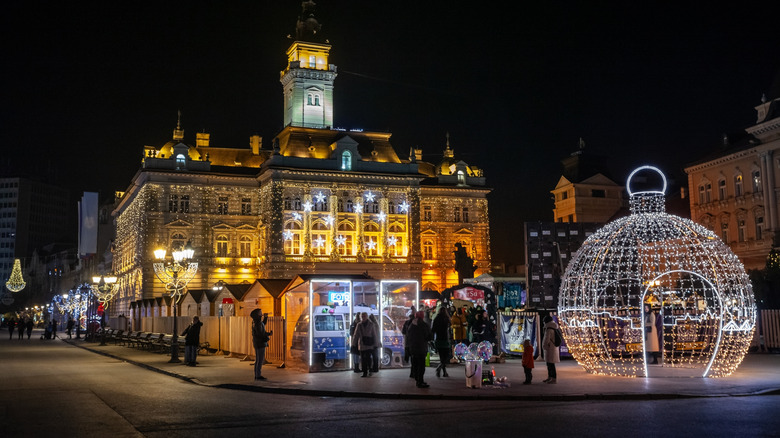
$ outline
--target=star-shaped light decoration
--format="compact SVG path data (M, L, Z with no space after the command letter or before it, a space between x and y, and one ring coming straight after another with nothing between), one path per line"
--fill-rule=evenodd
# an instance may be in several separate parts
M365 245L368 249L373 250L376 248L377 244L377 242L372 240L368 240L365 244Z
M362 213L363 211L363 205L361 204L356 204L354 208L355 212L358 213Z
M369 190L365 196L367 202L373 202L375 199L376 195L375 195Z
M334 220L333 216L329 215L325 217L325 221L328 226L332 226L334 222Z
M410 205L405 201L403 201L398 207L400 212L404 213L408 213L408 212Z
M388 242L389 246L395 246L397 243L397 239L395 236L391 236L388 238Z
M293 233L289 230L285 230L283 233L284 240L292 240L293 238Z
M335 238L337 246L345 246L347 238L343 235L340 235Z
M315 247L319 248L320 247L324 247L324 245L326 241L320 236L318 236L313 242Z
M326 198L321 191L315 196L315 198L316 202L321 203L323 203L324 202Z
M296 212L293 212L292 215L295 220L301 220L301 218L302 218L300 214Z
M306 202L302 204L304 211L305 212L311 212L312 210L312 203L308 201L306 201Z
M384 222L386 218L387 215L383 212L380 212L378 216L379 221Z

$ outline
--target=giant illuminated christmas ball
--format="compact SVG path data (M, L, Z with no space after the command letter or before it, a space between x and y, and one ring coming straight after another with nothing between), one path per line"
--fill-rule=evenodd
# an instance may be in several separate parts
M631 214L609 223L588 238L567 266L561 285L558 312L565 340L571 354L587 371L598 374L624 376L685 376L718 377L731 375L744 357L753 336L756 312L751 284L742 263L723 241L710 230L689 220L665 212L664 195L666 184L665 176L656 167L644 166L633 171L627 182ZM649 174L659 180L660 190L631 191L632 177Z

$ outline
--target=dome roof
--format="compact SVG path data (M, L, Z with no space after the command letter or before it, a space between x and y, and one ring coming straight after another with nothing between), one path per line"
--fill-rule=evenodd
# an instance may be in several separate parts
M665 213L663 191L632 193L629 189L632 214L609 223L588 238L567 266L561 285L558 315L569 351L589 372L625 376L656 376L681 375L709 377L731 375L747 352L755 323L755 305L750 281L740 260L719 237L706 228L688 219ZM647 355L656 351L662 358L660 366L647 364Z

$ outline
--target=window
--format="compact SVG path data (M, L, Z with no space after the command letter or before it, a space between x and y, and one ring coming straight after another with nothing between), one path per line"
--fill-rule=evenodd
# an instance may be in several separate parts
M460 207L454 207L453 216L453 221L456 222L460 222Z
M705 187L705 202L707 203L711 202L712 198L711 190L712 188L711 183L706 183L704 187Z
M343 314L330 314L326 315L315 315L315 330L320 331L332 331L341 333L345 330L344 325L343 318Z
M226 235L219 235L216 239L216 257L228 257L228 239Z
M337 202L337 211L339 212L343 212L344 210L343 200L342 199L338 199Z
M367 223L364 228L364 251L366 255L371 256L377 256L379 253L379 227L374 223Z
M699 188L699 204L703 204L706 202L705 199L705 190L704 185L700 185Z
M302 210L302 206L300 198L295 198L294 202L293 203L293 209L297 211L298 211Z
M327 240L328 227L325 223L317 221L312 226L311 241L311 245L312 253L316 255L324 255L328 254L328 238Z
M178 212L178 195L170 195L169 198L169 212Z
M355 227L349 222L346 221L339 224L338 229L338 235L336 239L337 248L340 255L352 256L354 253L354 235Z
M430 205L426 205L424 206L423 207L423 220L426 221L432 221L432 208Z
M752 177L753 193L757 193L762 191L760 171L755 169L752 173Z
M350 213L354 211L353 206L353 202L350 198L350 200L347 200L347 212L351 212Z
M432 239L425 239L423 242L423 258L426 260L433 260L434 258L434 243Z
M285 198L284 199L284 209L287 210L291 210L292 208L292 202L291 198L287 197Z
M728 224L726 223L722 223L721 230L721 237L724 242L724 243L728 244L729 240L728 239Z
M718 181L718 199L722 201L726 199L727 195L726 194L726 183L725 179L722 179Z
M295 221L291 221L285 224L284 241L284 248L285 254L292 255L301 255L301 225Z
M186 168L186 159L184 155L179 153L176 157L176 168L177 170L181 170Z
M342 153L341 168L343 170L351 170L352 159L352 155L350 151L345 151Z
M389 203L388 201L388 213L391 214L395 214L395 206L394 202L390 201Z
M597 198L604 198L606 197L606 193L605 190L601 189L593 189L592 192L592 197Z
M574 222L574 218L573 214L569 214L567 220L567 222L572 223Z
M368 203L367 204L366 212L377 213L379 212L379 205L377 201L373 201Z
M763 224L764 220L763 216L757 216L756 215L755 220L756 240L762 240L763 236Z
M466 180L465 175L463 171L458 171L457 174L457 178L458 184L463 185L467 184L466 183Z
M250 215L251 213L251 199L249 198L242 198L241 201L241 214L244 215Z
M226 196L220 196L219 198L218 196L217 209L217 214L226 215L228 214L228 197Z
M239 257L244 258L248 258L252 257L251 246L251 237L247 236L241 236L239 244Z
M743 194L743 179L742 175L738 175L734 177L735 192L735 196L742 196Z
M568 199L568 191L565 191L561 193L561 200L565 200Z
M740 242L744 242L745 240L745 233L746 229L744 220L739 220L738 223L738 241Z
M316 67L316 58L314 55L310 55L309 58L309 66L312 68Z
M462 210L462 220L464 223L468 223L470 221L469 216L469 212L468 207L463 207Z
M180 212L185 213L189 213L190 200L190 196L188 195L182 195L180 199L180 209L179 207Z
M314 106L320 106L320 96L318 95L314 95Z
M312 94L308 94L307 97L307 104L308 106L312 106L313 104L313 96Z

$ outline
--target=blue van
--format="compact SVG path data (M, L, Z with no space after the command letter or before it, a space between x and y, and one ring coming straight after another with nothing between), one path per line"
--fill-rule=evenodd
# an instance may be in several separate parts
M326 369L332 369L337 361L345 361L349 359L350 342L349 335L350 319L349 306L315 306L313 310L314 320L314 330L312 338L314 357L321 361L321 366ZM383 340L380 361L381 367L402 366L403 348L403 336L400 329L396 325L387 315L382 315L382 330ZM304 363L308 362L309 329L311 320L309 313L304 313L299 318L295 326L292 337L291 354L301 359ZM364 312L379 316L378 310L363 306L354 306L352 315ZM350 365L346 362L341 365L346 369Z

